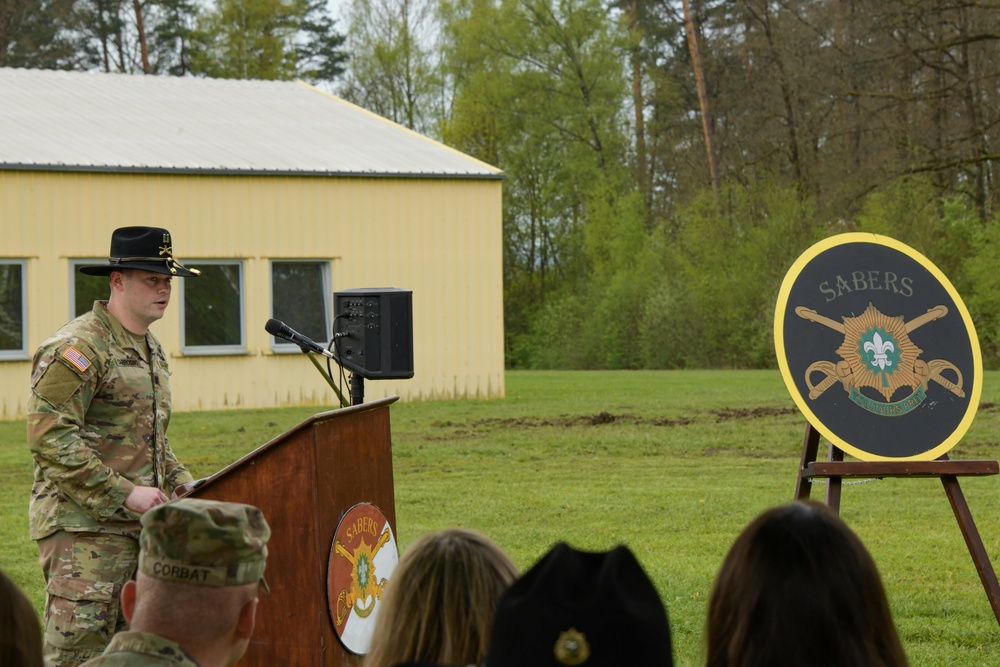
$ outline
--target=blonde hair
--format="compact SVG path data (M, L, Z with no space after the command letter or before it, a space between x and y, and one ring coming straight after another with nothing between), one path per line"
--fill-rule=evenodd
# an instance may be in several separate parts
M389 667L409 661L456 665L480 664L486 656L494 614L501 595L518 576L518 570L510 559L494 542L474 531L456 528L425 535L413 543L400 560L389 582L376 619L371 649L363 662L363 667Z

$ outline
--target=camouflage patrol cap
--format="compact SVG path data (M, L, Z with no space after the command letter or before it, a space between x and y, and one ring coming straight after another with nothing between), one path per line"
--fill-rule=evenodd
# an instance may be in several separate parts
M270 529L261 511L251 505L189 498L184 498L154 507L141 517L139 572L155 578L208 586L236 586L263 582Z

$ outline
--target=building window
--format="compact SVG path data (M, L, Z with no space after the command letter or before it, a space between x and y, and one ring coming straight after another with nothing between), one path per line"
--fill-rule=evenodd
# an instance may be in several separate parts
M199 277L178 278L173 281L173 285L181 284L182 340L182 352L186 354L224 354L245 353L243 263L239 261L217 260L201 260L184 264L189 268L199 269Z
M92 310L94 301L101 300L108 300L110 293L110 282L108 276L95 276L84 274L79 271L79 266L97 266L107 262L107 258L99 259L70 259L70 317L74 318L86 312Z
M23 359L27 356L26 337L26 260L0 260L0 359Z
M329 261L305 260L272 260L271 265L271 287L272 317L283 322L291 328L318 343L326 345L330 339L332 296ZM293 343L271 336L271 348L277 352L299 352L300 348Z

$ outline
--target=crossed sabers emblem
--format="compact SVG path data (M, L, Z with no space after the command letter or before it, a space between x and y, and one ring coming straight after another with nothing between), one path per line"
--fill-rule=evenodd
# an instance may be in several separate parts
M374 609L376 601L380 599L388 580L384 578L376 583L374 559L379 550L389 541L390 533L387 526L373 547L369 548L363 540L352 555L340 541L336 539L334 548L336 552L350 562L352 583L350 590L344 589L340 591L338 598L337 627L341 625L352 607L358 616L364 618L370 615ZM363 603L370 600L368 604Z
M163 234L163 245L159 247L159 254L161 257L165 257L167 265L172 275L177 273L176 267L184 268L196 276L200 275L200 269L183 267L172 255L172 251L169 234Z
M946 316L949 308L941 304L931 308L924 314L904 323L901 317L886 317L869 302L868 309L859 317L838 322L803 306L796 307L795 312L799 317L823 325L844 335L846 339L838 351L843 360L838 362L818 361L809 366L805 374L810 399L815 399L839 381L849 394L853 387L870 386L881 392L887 401L898 386L921 387L925 393L931 379L960 397L964 397L962 372L949 361L940 359L927 362L918 358L922 351L909 340L909 333L928 323ZM885 340L876 332L870 342L861 335L878 327L895 336L893 341ZM876 372L862 353L873 352L872 363L881 368L881 373ZM892 360L885 357L887 352L895 353L897 367L891 367ZM813 384L812 377L817 373L824 375L820 382ZM943 376L945 370L954 374L954 381ZM882 379L879 383L873 380L876 376ZM891 384L888 380L890 374L894 378Z

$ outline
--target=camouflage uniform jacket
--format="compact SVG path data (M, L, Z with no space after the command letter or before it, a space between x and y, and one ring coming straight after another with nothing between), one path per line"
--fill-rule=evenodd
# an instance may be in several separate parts
M200 667L199 663L177 643L149 632L126 631L115 634L102 655L85 663L82 667Z
M135 339L106 308L106 302L95 302L94 308L61 328L37 350L34 357L27 420L28 443L34 459L34 479L29 506L31 539L40 539L58 530L95 532L139 536L138 515L123 506L134 485L156 486L169 496L176 486L193 479L172 453L166 435L171 409L168 366L162 347L152 334L145 335L153 367L136 346Z

